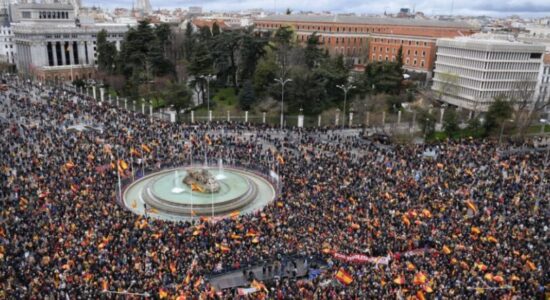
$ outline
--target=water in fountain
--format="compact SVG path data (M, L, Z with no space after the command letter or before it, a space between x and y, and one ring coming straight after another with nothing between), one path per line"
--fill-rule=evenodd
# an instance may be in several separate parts
M218 180L221 180L226 178L223 171L223 160L220 158L218 161L218 174L214 177Z
M173 183L173 187L171 190L172 193L178 194L183 192L184 190L181 186L180 182L180 178L178 172L178 170L175 170L174 175Z

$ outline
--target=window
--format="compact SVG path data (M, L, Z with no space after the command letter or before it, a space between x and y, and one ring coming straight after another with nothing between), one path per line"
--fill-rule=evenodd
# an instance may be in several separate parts
M426 52L424 51L422 51L422 57L425 57Z
M407 55L410 55L411 54L411 50L409 48L407 51Z
M22 18L26 19L30 19L31 17L31 12L29 11L23 11L22 14Z
M404 64L409 65L409 60L410 62L409 58L406 58L406 63Z

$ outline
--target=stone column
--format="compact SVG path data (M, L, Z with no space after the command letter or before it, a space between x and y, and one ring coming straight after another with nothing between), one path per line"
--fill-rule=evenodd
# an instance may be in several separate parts
M353 123L353 111L350 111L349 114L349 122L348 126L351 127Z
M443 120L445 111L445 108L442 107L440 110L440 118L439 123L442 124L443 124Z
M112 103L112 98L111 94L108 95L109 102L110 106Z
M366 125L368 128L370 121L370 112L367 111L366 114Z
M265 124L266 122L266 112L263 112L262 115L262 123Z
M195 122L194 117L194 111L191 111L191 123L194 123Z
M104 87L100 87L100 96L101 102L105 102L104 101L105 88Z
M208 113L208 119L210 123L212 120L212 110L209 110Z
M227 114L227 121L230 122L230 112L228 109Z
M321 120L322 116L320 115L318 115L318 127L321 127Z
M145 114L145 102L143 98L142 101L142 114Z
M245 123L248 122L248 111L245 111Z
M397 125L399 126L401 122L401 118L402 114L401 110L399 110L398 113Z
M382 127L386 126L385 125L385 121L386 113L385 110L382 114Z
M94 100L97 100L96 88L95 84L93 87L92 85L93 92L93 96Z
M339 118L340 114L339 116L340 110L338 109L336 110L335 121L335 125L338 126L339 124Z
M50 42L52 43L53 58L54 66L58 66L59 64L57 56L57 42L55 41Z

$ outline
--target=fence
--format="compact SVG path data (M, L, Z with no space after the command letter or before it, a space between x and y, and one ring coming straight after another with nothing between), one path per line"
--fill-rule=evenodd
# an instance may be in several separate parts
M167 109L155 109L152 103L143 100L130 100L116 96L107 95L103 89L88 88L79 90L68 86L67 90L79 92L84 95L106 102L131 112L140 113L150 116L151 118L188 123L211 122L228 122L262 124L277 126L281 126L280 115L270 112L254 113L246 111L238 113L230 112L223 113L211 111L207 112L188 110L178 115L178 121L174 112ZM323 113L317 116L303 115L284 115L284 127L359 127L372 128L378 131L388 132L409 133L417 132L421 130L418 113L405 110L392 113L388 112L371 112L367 111L355 112L349 112L345 115L337 110ZM430 113L435 117L437 131L443 130L443 122L445 114L445 107L434 109L430 109ZM459 122L463 126L473 117L472 113L465 110L456 110ZM544 124L536 121L532 126L541 126L540 134L545 133Z

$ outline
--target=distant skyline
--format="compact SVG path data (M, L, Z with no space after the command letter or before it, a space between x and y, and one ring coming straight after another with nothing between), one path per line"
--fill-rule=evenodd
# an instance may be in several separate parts
M384 1L378 0L347 0L343 1L325 0L303 0L299 1L293 0L240 0L236 1L220 0L150 0L153 9L164 8L186 8L190 6L201 6L204 11L237 11L246 9L261 8L267 11L272 11L276 8L279 13L289 8L295 12L304 11L312 11L316 12L329 11L333 13L380 14L385 12L396 13L401 8L408 8L423 12L428 15L454 15L470 15L477 16L481 15L498 16L520 15L526 17L539 17L550 16L550 0L502 0L498 1L492 0L391 0ZM84 0L86 5L95 5L111 9L117 7L132 8L133 0L119 0L115 1L103 0Z

